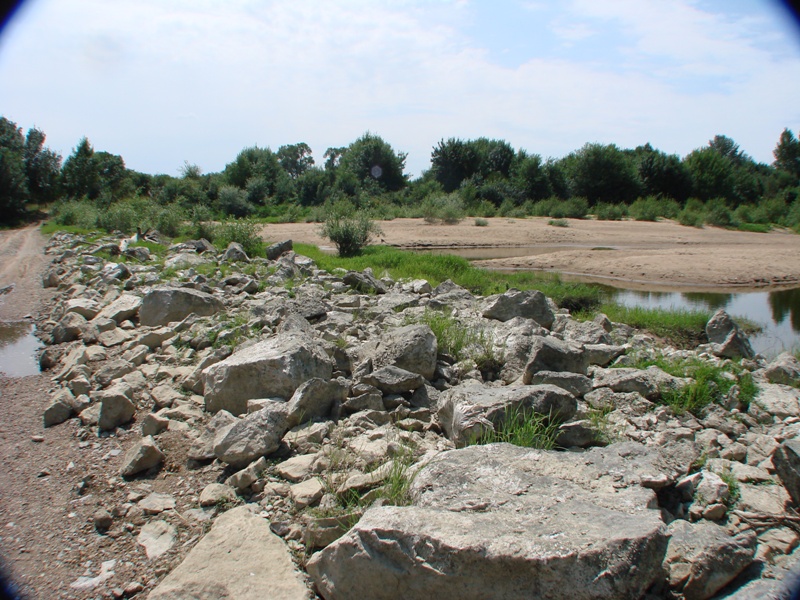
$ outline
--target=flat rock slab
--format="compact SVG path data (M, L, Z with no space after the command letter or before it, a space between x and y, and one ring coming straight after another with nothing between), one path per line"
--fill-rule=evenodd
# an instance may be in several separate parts
M149 600L175 600L189 598L205 598L247 600L260 600L267 597L273 600L308 600L308 591L292 562L289 550L282 540L271 532L267 521L253 514L245 505L223 513L215 522L211 530L192 550L182 563L169 574L149 596Z
M596 599L639 598L659 578L668 540L653 489L672 483L683 471L677 466L694 451L691 447L673 448L669 457L656 449L625 443L578 453L531 450L505 444L470 447L441 454L419 472L412 485L413 507L372 507L349 533L311 558L307 569L325 600L352 598L388 598L454 600L501 598Z
M139 313L140 324L147 326L162 326L174 321L181 321L192 313L202 316L211 316L222 310L224 305L221 300L209 294L188 288L179 288L165 287L151 290L143 299Z

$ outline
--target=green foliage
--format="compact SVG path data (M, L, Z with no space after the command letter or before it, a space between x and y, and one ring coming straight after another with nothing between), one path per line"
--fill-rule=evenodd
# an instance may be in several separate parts
M552 219L548 221L548 225L558 227L569 227L569 222L565 219Z
M641 190L641 184L634 160L615 145L586 144L583 148L572 154L566 162L572 190L574 195L584 197L593 205L599 202L628 202L636 198Z
M452 193L427 197L422 204L422 213L424 220L428 223L456 224L465 218L465 209L463 201L458 193Z
M260 225L252 220L240 219L231 219L218 224L214 230L213 238L213 243L218 249L223 250L232 242L240 243L249 257L259 256L264 256L265 250L265 244L260 234Z
M367 132L348 147L342 156L337 171L337 181L348 176L352 177L355 184L368 191L397 191L405 187L407 181L404 173L406 154L402 153L395 153L391 146L378 135ZM347 189L347 194L352 195L355 190Z
M254 212L255 208L248 198L247 192L232 185L227 185L220 188L217 202L220 210L225 214L237 217L245 217L250 215Z
M691 152L685 159L684 162L692 177L694 195L702 200L707 200L717 197L729 198L733 195L734 181L734 173L732 163L713 148L708 147Z
M729 495L726 504L729 508L735 506L741 496L741 489L738 481L735 476L728 467L717 474L728 487L728 491Z
M488 220L484 218L479 217L477 218L476 218L474 222L475 226L484 227L489 225L489 224Z
M787 127L781 134L779 140L773 153L775 158L774 164L776 168L784 171L792 175L796 180L800 180L800 142Z
M610 303L601 305L598 310L608 316L612 321L625 323L637 328L644 329L680 347L694 348L700 343L705 342L705 326L712 314L706 311L667 310L655 308L629 307ZM581 319L593 317L595 313L590 312L576 316Z
M730 227L736 225L733 216L730 210L726 205L724 199L720 198L712 198L706 204L706 211L704 219L705 223L713 226L726 227Z
M450 312L426 309L420 317L409 322L426 324L431 328L437 340L439 353L451 356L457 361L467 358L466 349L476 341L474 332L454 318Z
M538 289L561 306L569 308L599 306L604 293L599 286L564 281L556 275L531 272L506 273L481 269L473 266L466 259L455 256L412 252L386 246L368 246L359 256L344 258L324 253L313 245L295 244L296 251L313 259L322 270L332 271L338 268L361 271L368 267L377 272L387 271L393 278L424 279L435 286L449 279L475 293L485 295L500 293L512 287L522 290Z
M629 214L637 221L657 221L658 217L674 218L678 215L679 209L677 202L671 199L663 198L657 198L652 195L647 197L638 199L631 204L628 210Z
M292 179L297 179L315 165L311 149L306 143L298 143L279 147L277 154L277 158L282 168L289 174Z
M98 227L98 223L99 211L93 203L87 200L67 200L57 204L52 211L52 215L54 223L65 226L74 226L86 229L90 229Z
M665 197L674 199L680 202L684 202L690 194L692 189L692 181L690 172L677 155L670 155L654 149L648 143L644 146L638 147L635 152L639 158L638 171L642 184L644 194L648 196Z
M622 204L599 203L592 209L597 220L616 221L622 220L628 216L628 210L626 205Z
M472 443L479 444L485 444L503 442L523 447L550 450L555 448L560 425L549 416L542 415L523 407L515 406L506 411L499 423L494 423L494 430L486 430L483 435Z
M327 212L326 219L319 231L321 235L331 240L337 248L338 253L340 257L352 257L360 254L374 236L382 233L380 228L365 211L356 209L350 202L340 201L331 205Z

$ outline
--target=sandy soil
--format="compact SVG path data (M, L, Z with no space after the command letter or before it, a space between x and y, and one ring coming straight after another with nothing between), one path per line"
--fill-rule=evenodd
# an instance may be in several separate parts
M646 286L651 289L676 287L721 290L771 286L792 287L800 286L800 236L790 232L750 233L714 228L696 229L668 221L658 222L568 220L569 227L550 227L546 218L509 219L493 218L486 227L476 227L472 218L457 225L429 225L420 219L398 219L380 223L383 233L378 242L403 248L424 249L446 248L464 250L483 247L518 248L519 256L478 261L477 265L500 269L530 269L576 275L627 287ZM273 242L287 239L330 247L330 242L320 237L317 224L276 224L263 227L263 236Z
M41 234L37 223L21 229L4 231L0 231L0 321L11 321L33 316L43 299L50 296L41 286L41 275L45 262L44 248L46 240Z

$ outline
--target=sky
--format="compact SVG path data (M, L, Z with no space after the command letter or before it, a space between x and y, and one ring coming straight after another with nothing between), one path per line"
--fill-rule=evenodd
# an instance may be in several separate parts
M0 113L24 129L36 126L47 134L47 144L66 158L84 135L98 149L121 155L130 169L178 176L185 161L207 173L221 171L245 146L278 147L305 141L320 165L326 148L348 145L368 131L379 135L397 151L407 153L406 171L413 179L429 168L431 150L441 139L494 137L543 157L559 158L592 141L631 149L645 143L682 157L719 134L731 137L755 160L768 163L783 128L800 129L800 29L777 0L27 0L0 33Z

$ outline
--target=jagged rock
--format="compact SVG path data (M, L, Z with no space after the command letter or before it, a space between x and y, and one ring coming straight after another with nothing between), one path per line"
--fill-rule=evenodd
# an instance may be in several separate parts
M183 320L192 313L202 316L211 316L223 309L223 303L217 298L209 294L188 288L163 287L154 289L143 298L139 314L140 324L146 326L159 326L166 325L171 322Z
M769 382L774 384L795 385L800 384L800 362L791 353L785 352L776 357L764 370L764 376Z
M257 458L268 455L277 450L283 437L289 429L286 404L282 402L271 402L270 405L239 420L228 429L223 429L214 442L214 454L220 460L237 468L242 468Z
M585 376L575 373L547 371L540 371L533 375L530 382L531 385L544 384L554 385L567 391L577 397L581 397L592 390L592 380Z
M547 416L557 422L569 420L576 413L577 405L575 397L563 389L550 385L536 385L513 387L487 387L475 382L468 382L445 391L440 397L437 414L438 420L448 437L458 446L480 438L486 433L495 430L510 414L528 411Z
M223 255L220 260L222 262L241 262L239 261L248 262L250 260L241 244L236 242L230 242Z
M104 308L94 317L93 321L97 322L106 319L110 319L118 324L133 318L138 314L142 301L140 297L130 294L124 294Z
M521 317L517 317L510 320L494 324L492 335L493 346L502 350L503 363L499 377L507 384L517 380L521 376L530 356L532 343L535 338L549 335L548 331L531 319L525 319Z
M641 597L660 576L660 567L667 548L666 529L660 517L654 492L641 486L644 481L673 481L678 472L666 454L635 444L621 444L580 453L549 452L519 448L505 444L494 444L441 453L419 472L412 483L413 507L371 507L349 532L310 559L307 568L323 598L436 598L440 600L475 598L619 599Z
M282 255L293 250L293 245L292 240L286 240L284 241L275 243L269 246L266 251L266 256L268 260L276 260Z
M584 344L584 354L590 365L597 365L602 367L606 367L614 360L625 353L627 347L623 346L604 344Z
M233 426L239 420L235 416L225 410L219 410L211 419L190 448L188 454L188 459L202 461L211 460L215 458L214 447L215 439L225 430Z
M262 456L245 467L232 475L225 481L225 484L241 492L243 492L259 479L262 473L266 470L267 466L266 459Z
M54 288L58 287L61 282L61 274L58 269L53 269L46 270L42 278L42 284L44 288Z
M800 505L800 440L796 439L791 439L783 442L775 451L772 456L772 462L784 486L791 497L795 505Z
M119 382L106 390L96 391L91 393L92 402L99 404L98 428L102 430L111 430L118 426L125 424L132 419L136 411L136 407L131 399L133 391L125 382Z
M709 341L712 345L713 353L717 356L731 358L753 358L755 354L747 338L729 315L723 309L719 309L708 322L705 329Z
M293 563L289 550L282 540L272 533L267 521L253 514L248 506L241 506L225 512L216 520L212 529L196 545L182 563L166 576L162 582L149 594L149 600L173 600L179 598L227 598L239 600L260 600L267 594L271 600L307 600L308 592Z
M760 384L757 394L750 407L756 407L769 415L783 419L787 417L800 417L800 390L775 384Z
M362 382L373 386L385 394L398 394L415 390L424 384L424 378L420 375L392 365L389 365L378 369L367 375L362 378Z
M574 448L572 447L584 448L596 445L604 445L603 436L588 420L581 420L562 424L559 427L558 435L556 439L556 446L564 448Z
M51 402L45 410L43 416L43 424L45 428L50 427L65 422L75 414L75 398L69 390L61 389L53 397Z
M325 489L324 483L319 478L315 477L308 480L290 486L289 495L294 503L297 510L301 510L309 506L316 504L323 496Z
M86 319L89 320L93 319L100 311L100 305L94 300L86 298L71 298L64 302L65 314L68 314L73 312L79 314Z
M86 318L77 312L67 312L52 331L53 344L59 344L69 342L80 339L88 324Z
M208 367L203 372L206 410L213 412L224 409L236 414L246 413L248 399L278 397L289 399L303 382L315 377L328 380L332 373L332 364L320 342L306 335L283 333L236 352L224 360Z
M238 500L236 492L231 486L218 483L209 483L200 494L199 501L200 506L205 507L214 506L222 504L235 504Z
M349 271L343 278L343 282L359 292L366 294L385 294L387 291L387 286L373 275L371 269L367 268L363 272Z
M651 399L657 398L660 392L665 389L677 390L689 383L690 379L674 377L654 366L646 369L624 368L613 368L607 369L599 368L594 371L593 388L609 387L612 391L621 393L630 392L635 392L646 398Z
M148 559L152 560L162 555L171 549L175 543L177 536L177 530L174 526L163 520L158 520L146 523L137 537L137 543L145 548Z
M437 339L430 327L426 325L410 325L385 332L380 339L372 357L374 367L378 369L382 367L392 365L419 375L429 380L433 377L436 368L437 344Z
M347 396L348 384L342 379L327 381L320 378L312 378L300 385L295 391L287 405L287 417L289 425L293 427L304 422L320 418L327 418L335 404L344 402Z
M136 504L148 515L155 515L168 510L172 510L175 508L176 504L174 497L169 494L165 494L155 492L148 495Z
M146 471L161 464L165 457L151 436L146 436L128 450L123 459L120 474L124 477L131 477L141 472Z
M530 354L522 375L522 383L529 384L535 374L541 371L569 372L587 375L588 362L581 347L575 344L570 344L553 337L537 337L533 339Z
M553 313L544 294L537 290L522 291L511 289L502 294L491 296L485 299L482 314L484 318L507 321L515 317L520 317L532 319L538 324L548 329L552 326L554 319Z
M308 478L312 471L312 467L318 455L313 454L306 454L294 456L282 462L275 466L275 472L280 476L288 481L295 483L299 482Z
M471 306L474 302L475 298L469 291L448 279L436 286L431 293L431 298L428 306L433 309L448 309L459 308Z
M171 407L176 401L184 399L184 396L170 385L162 384L152 389L150 394L154 402L155 409L158 410L167 407Z
M142 425L141 432L143 436L154 436L168 429L169 425L169 419L160 415L151 413L151 414L146 415L142 421Z
M167 258L164 263L164 268L170 268L183 269L208 263L211 260L204 255L198 254L195 250L190 252L180 252Z
M564 319L558 321L558 326L552 327L553 331L561 334L565 340L582 344L597 345L607 345L612 344L612 338L604 327L600 324L590 321L581 322L570 319Z
M670 540L664 565L668 571L669 585L672 590L688 600L705 600L713 596L753 562L757 541L755 533L751 531L732 536L722 527L706 521L693 524L683 520L674 520L669 527Z
M136 370L135 365L123 359L118 359L109 362L96 372L94 376L95 381L102 387L108 386L111 382L124 376Z

